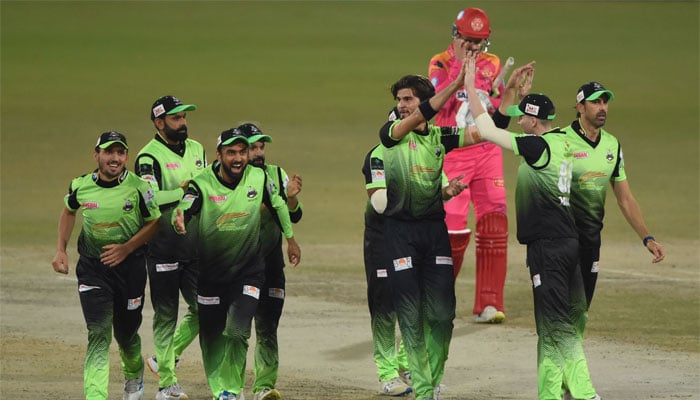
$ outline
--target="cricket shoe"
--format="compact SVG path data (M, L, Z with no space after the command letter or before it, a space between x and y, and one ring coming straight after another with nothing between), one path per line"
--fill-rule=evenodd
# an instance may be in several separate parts
M479 315L475 315L475 322L480 323L502 323L505 319L505 315L502 311L498 311L494 306L486 306L483 311Z
M158 372L158 363L157 359L155 355L153 355L146 360L146 364L150 371L160 380L160 376ZM175 368L177 368L180 360L179 357L175 357Z
M168 386L164 388L160 389L156 395L156 400L189 400L189 398L182 390L179 384L175 383L175 384Z
M400 378L406 385L411 386L412 386L412 380L410 371L406 370L400 370L399 372L399 376Z
M143 400L144 393L143 368L140 373L139 377L130 379L125 377L124 391L123 396L123 400Z
M566 390L562 398L562 400L576 400L571 394L568 390ZM602 400L602 398L598 395L597 394L592 398L589 400Z
M380 382L380 395L389 396L403 396L408 394L413 391L412 387L405 384L399 377L391 379L390 381Z
M254 400L281 400L281 395L279 391L275 389L269 389L267 388L263 389L254 395Z
M433 395L433 400L439 400L441 392L444 390L445 386L444 384L440 384L439 386L435 387L434 386Z
M233 393L226 391L222 391L215 400L243 400L243 398Z

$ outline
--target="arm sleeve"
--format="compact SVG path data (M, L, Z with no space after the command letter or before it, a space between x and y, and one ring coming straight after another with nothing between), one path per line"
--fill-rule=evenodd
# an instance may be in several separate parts
M140 189L139 187L139 193L141 200L139 205L142 217L146 221L151 221L160 218L161 213L154 195L153 189L148 185L144 183Z
M380 130L379 134L382 145L386 147L392 147L400 142L391 137L391 130L394 124L396 124L399 120L394 121L389 121L384 124Z
M201 195L201 191L195 181L191 181L185 194L179 202L177 208L183 212L185 225L187 225L191 219L201 211L202 202ZM171 218L171 223L172 225L177 212L173 211Z
M68 194L64 197L64 202L67 209L73 212L79 209L80 205L77 199L78 188L74 187L75 181L73 181L69 186Z
M611 180L614 182L618 182L622 181L627 180L624 163L624 158L623 153L621 149L621 146L618 142L618 156L617 163L611 175Z
M300 221L303 215L303 205L301 201L297 197L297 206L293 210L289 209L289 215L292 223L296 223ZM282 184L283 188L283 194L282 198L286 201L288 197L287 196L287 187L289 180L288 175L284 169L278 166L278 175L279 179Z
M279 194L275 187L272 191L264 190L263 193L263 202L271 212L273 219L279 226L285 238L293 237L293 229L289 211L285 202ZM269 187L267 181L269 178L266 172L265 174L265 187Z

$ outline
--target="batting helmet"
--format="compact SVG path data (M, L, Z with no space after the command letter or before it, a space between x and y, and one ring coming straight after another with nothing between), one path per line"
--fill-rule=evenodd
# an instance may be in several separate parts
M467 8L461 11L460 11L453 25L453 36L462 35L463 37L467 37L481 39L488 39L490 35L491 31L488 16L482 9L476 8Z

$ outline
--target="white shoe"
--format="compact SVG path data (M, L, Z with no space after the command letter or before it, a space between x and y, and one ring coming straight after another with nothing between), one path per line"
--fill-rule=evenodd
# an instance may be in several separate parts
M160 376L158 370L158 363L157 359L155 355L153 355L147 359L146 360L146 364L149 369L156 377L156 378L160 379ZM180 360L179 357L175 357L175 368L177 368Z
M485 307L481 314L475 316L475 322L480 323L502 323L505 319L505 314L501 311L497 310L494 306L490 306Z
M131 379L125 379L123 398L123 400L143 400L144 393L143 374L143 368L139 377Z
M279 391L275 389L270 389L266 388L255 394L254 399L255 400L281 400L281 395Z
M413 391L411 387L405 384L399 377L391 379L390 381L381 382L379 391L380 395L389 396L403 396Z
M440 386L434 387L433 396L432 400L439 400L440 398L440 394L445 387L446 386L442 384L438 385Z
M218 395L217 400L244 400L235 394L227 391L223 391L225 392L222 392Z
M171 385L159 390L156 396L156 400L189 400L189 398L182 390L179 384L175 384Z

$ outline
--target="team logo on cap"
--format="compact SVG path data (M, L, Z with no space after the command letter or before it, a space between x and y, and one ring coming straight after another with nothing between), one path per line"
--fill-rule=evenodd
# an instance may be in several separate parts
M578 92L576 97L577 101L577 102L581 102L583 100L585 96L583 90Z
M470 24L471 28L475 31L479 31L483 29L484 25L483 21L478 17L477 17L473 19L472 20Z

